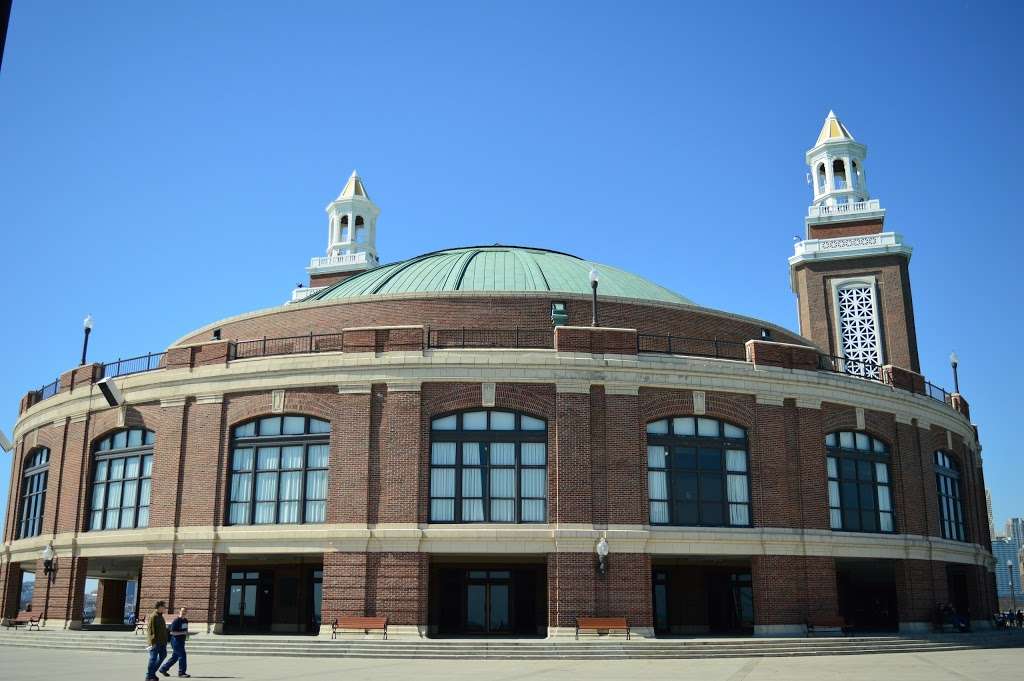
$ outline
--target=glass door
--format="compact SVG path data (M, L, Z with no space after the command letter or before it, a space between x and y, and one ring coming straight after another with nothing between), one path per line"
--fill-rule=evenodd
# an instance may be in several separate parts
M229 580L227 592L227 604L225 618L225 629L235 631L250 631L258 627L258 605L260 586L260 573L253 571L234 571L229 574Z
M507 634L512 632L512 575L510 570L468 570L465 586L465 607L464 630L468 633L487 635L498 634Z

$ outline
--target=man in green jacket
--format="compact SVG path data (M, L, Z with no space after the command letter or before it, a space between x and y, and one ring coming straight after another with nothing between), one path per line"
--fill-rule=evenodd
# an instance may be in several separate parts
M146 681L157 681L156 671L166 657L169 636L164 617L166 605L164 601L158 601L155 605L154 612L149 615L146 626L146 634L148 646L149 660Z

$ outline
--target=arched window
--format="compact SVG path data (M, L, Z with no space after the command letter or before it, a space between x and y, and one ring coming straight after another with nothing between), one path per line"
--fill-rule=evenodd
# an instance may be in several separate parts
M961 499L960 472L959 467L954 459L942 451L935 451L934 456L942 535L946 539L965 541L966 535L964 518Z
M851 188L856 189L860 186L859 178L860 169L856 160L852 160L852 171L850 177L850 184Z
M827 454L828 495L830 511L830 527L835 530L870 532L894 532L893 512L890 492L889 459L889 448L886 443L863 432L840 431L828 434L825 439Z
M823 162L817 166L817 184L819 193L824 193L826 190L827 181L826 168Z
M233 430L228 524L324 523L326 516L327 475L331 426L327 421L300 415L285 415L260 418L237 426Z
M35 450L26 457L22 477L20 514L17 529L17 539L33 537L41 535L48 476L48 465L50 454L50 450L44 447Z
M365 230L364 218L358 215L355 219L355 223L354 242L360 244L364 242L366 229Z
M137 428L118 431L97 442L93 449L93 479L89 523L89 530L104 530L148 527L151 485L153 450L155 435L152 431Z
M495 410L477 410L433 418L431 426L430 522L457 522L529 523L546 521L547 471L546 449L547 433L545 420L514 412Z
M347 214L341 217L339 224L339 242L345 242L349 241L349 219Z
M747 436L744 429L712 418L696 417L678 417L650 422L647 426L648 481L650 506L650 521L652 525L707 526L750 526Z
M845 165L842 159L835 159L832 164L834 187L835 190L847 189L847 175Z

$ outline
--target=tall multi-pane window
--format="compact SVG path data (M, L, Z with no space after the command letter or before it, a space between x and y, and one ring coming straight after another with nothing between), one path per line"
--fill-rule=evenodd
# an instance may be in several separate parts
M233 429L228 524L324 523L326 518L327 476L329 453L330 424L326 421L301 415L288 415L260 418L238 426Z
M152 431L137 428L118 431L96 443L93 450L93 479L90 503L89 530L101 530L139 528L148 527L154 436Z
M27 538L37 536L41 533L47 486L50 451L46 448L40 448L30 453L25 461L22 479L20 514L17 530L17 538Z
M513 412L496 410L479 410L450 415L433 419L431 433L430 522L463 522L524 523L545 522L547 493L546 424L544 420Z
M647 423L648 487L650 506L650 521L652 525L709 526L750 526L750 521L747 435L744 429L712 418L696 417L676 417Z
M958 465L949 455L942 451L935 451L934 457L942 534L943 538L964 541L966 537L965 524L961 501L960 472Z
M826 435L828 490L830 513L830 527L835 530L870 532L893 532L894 528L889 469L889 448L886 443L863 432L840 431Z

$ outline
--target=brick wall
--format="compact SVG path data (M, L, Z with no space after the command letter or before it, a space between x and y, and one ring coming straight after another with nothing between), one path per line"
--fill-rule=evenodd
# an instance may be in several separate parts
M651 568L650 555L634 553L610 553L607 574L602 576L597 573L595 553L551 553L547 559L548 591L548 625L554 627L574 628L577 616L625 616L632 627L652 627Z
M834 562L831 557L766 555L752 557L751 567L752 571L755 625L770 626L803 624L806 620L823 622L838 616L838 597Z
M549 296L509 295L455 295L443 297L425 297L384 298L343 301L336 304L289 305L246 319L226 320L216 325L222 330L222 338L232 340L300 336L313 332L319 334L339 333L346 328L381 326L423 325L436 329L551 329L550 306L552 301L568 302L569 326L589 327L591 320L591 304L589 298L571 298L557 293ZM707 310L677 306L600 300L600 320L603 328L636 329L641 333L661 334L739 342L759 337L764 323L717 315ZM772 329L777 341L805 344L807 339L780 329ZM189 334L180 344L206 342L209 338L209 329Z
M20 606L20 595L22 576L20 565L6 562L0 565L0 618L16 616Z
M908 263L905 257L894 255L852 259L802 263L794 270L800 314L801 334L832 355L841 355L835 336L835 314L831 286L831 280L855 276L873 275L876 279L877 292L883 340L883 362L915 372L920 372Z
M44 620L54 620L81 623L84 605L84 594L87 569L87 558L78 557L58 556L55 562L56 571L49 579L45 576L42 558L37 561L35 571L36 579L32 601L32 612L42 615Z
M46 425L22 437L14 464L17 477L23 457L40 445L51 448L50 479L45 516L46 531L69 532L84 527L92 443L119 427L146 427L156 432L152 526L203 526L223 523L231 429L238 424L273 412L273 394L252 391L213 399L141 404L123 410L103 409L83 418ZM340 395L337 386L285 390L283 413L305 413L332 422L328 521L343 523L414 523L428 520L430 419L434 416L482 406L481 384L425 383L420 388L382 384L348 387ZM554 384L496 383L494 408L521 411L547 420L549 457L549 521L562 523L641 524L647 523L646 422L695 413L693 391L642 388L634 395L596 384L577 392L557 392ZM857 430L857 409L825 401L818 410L789 400L777 405L756 403L754 396L704 391L705 414L748 429L754 526L828 528L824 434L840 429ZM866 410L863 429L890 444L892 489L897 531L940 536L932 454L937 448L948 452L960 462L970 541L986 542L983 481L976 456L958 435L950 443L942 427L923 429L896 421L892 414ZM324 556L324 622L334 613L387 612L394 623L422 624L426 614L427 556L415 553L328 554ZM627 611L636 627L650 621L650 559L640 554L617 554L614 546L607 584L596 583L593 552L549 555L549 606L555 626L569 626L578 614ZM769 556L753 558L759 624L801 623L812 605L833 609L834 571L831 559ZM141 588L143 614L160 598L192 609L195 621L219 622L223 615L224 557L212 554L144 555ZM86 561L61 557L57 579L34 596L52 619L77 611ZM910 563L896 570L908 617L920 617L924 597L918 590L922 566ZM990 600L986 572L971 572L971 591L981 607ZM9 500L8 535L19 494ZM794 588L803 589L810 597L792 597Z
M884 223L880 220L860 220L858 221L848 221L837 224L829 224L813 225L808 228L808 239L827 239L851 236L858 236L882 233Z

